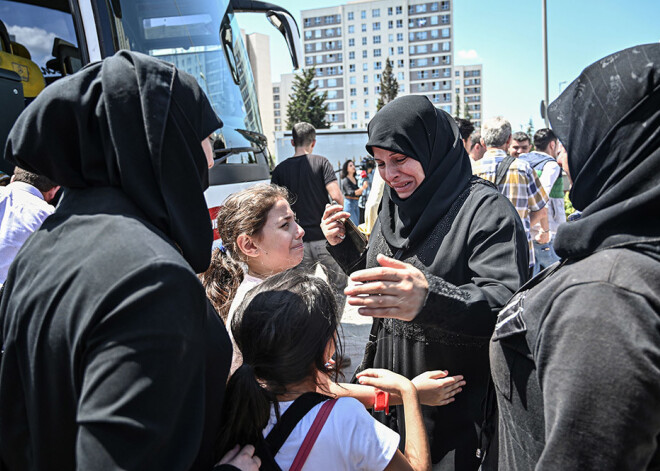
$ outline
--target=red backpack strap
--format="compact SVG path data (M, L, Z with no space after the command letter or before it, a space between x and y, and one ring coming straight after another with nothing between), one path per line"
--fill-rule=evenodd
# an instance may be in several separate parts
M325 402L321 407L296 456L290 468L290 471L300 471L305 463L312 448L316 441L318 436L322 429L331 411L336 403L337 399L333 399Z

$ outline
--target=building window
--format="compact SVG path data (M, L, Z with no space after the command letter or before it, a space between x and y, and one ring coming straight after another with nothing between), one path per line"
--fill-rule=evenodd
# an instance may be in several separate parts
M356 88L350 88L350 96L356 96Z
M441 36L444 38L446 38L450 36L450 28L443 28L441 31Z
M369 82L368 75L363 75L363 83L367 83Z
M316 25L320 25L321 23L321 18L319 17L315 17L314 20L314 24Z
M368 87L364 87L363 90L363 95L367 95L369 94L369 90Z
M355 42L354 38L349 38L348 43L349 47L353 47L355 46Z
M404 80L405 74L404 76L404 72L399 72L397 75L397 79L400 81Z
M336 99L338 95L338 91L336 90L331 90L327 91L327 98L330 99Z
M349 34L353 34L355 32L354 29L354 25L349 25L348 28L348 32Z
M393 29L394 25L393 27L394 24L392 20L388 21L388 29Z
M400 54L404 54L404 50L403 46L399 46L398 48L397 46L397 54L402 55Z
M280 89L279 87L273 87L273 93L279 93Z
M307 27L311 26L312 25L312 21L311 18L305 18L304 21L304 26Z
M361 26L361 30L362 32L366 32L367 30L367 25L364 23L362 23Z
M397 33L397 42L402 41L404 40L403 33Z
M274 103L274 109L280 109L280 103Z
M275 118L275 124L280 124L281 122L281 118Z
M382 62L378 61L374 63L374 70L381 70L382 68Z
M438 11L438 2L433 2L432 4L431 2L430 10L433 11Z
M306 56L305 61L306 59L306 65L310 66L313 65L314 58L312 57L314 56Z
M362 53L362 58L367 58L368 56L368 52L367 50L363 50Z
M357 107L356 102L355 100L350 100L350 106L353 110L354 109Z
M305 33L305 39L309 39L308 40L312 38L312 31L310 30L306 30Z
M364 99L363 102L364 106L367 107L369 106L369 101L368 99Z
M404 67L404 61L403 59L399 59L398 61L397 59L397 67L402 68Z
M369 119L370 118L370 114L369 111L365 111L364 114L365 119Z
M353 120L357 120L357 112L351 112L351 119Z
M392 16L393 14L393 9L392 7L388 7L388 16Z
M349 79L349 84L356 84L356 77L354 76L350 76Z
M398 14L402 14L402 6L396 6L396 12L397 16Z
M374 74L374 81L376 82L380 82L381 78L381 74Z
M360 15L361 19L366 19L366 10L361 10Z
M327 87L336 87L337 85L337 79L333 79L328 79L327 82ZM336 68L332 68L334 72L334 70Z
M447 0L440 2L441 6L441 10L445 11L449 10L449 1Z
M354 12L348 12L347 17L349 21L352 20L354 20Z
M379 31L380 29L380 22L374 22L373 24L372 22L372 27L373 31Z
M389 34L388 37L388 42L390 42L390 43L394 41L394 36L393 34Z
M400 20L396 20L396 27L398 28L402 28L403 26L403 20L399 19Z
M380 9L378 8L376 9L372 9L372 17L380 17Z
M349 64L349 72L355 72L355 64Z
M375 35L377 36L373 36L373 44L380 44L381 42L381 36L379 35ZM366 39L365 37L364 39Z
M349 60L351 60L355 59L355 53L354 51L350 51L349 54Z
M279 101L280 99L280 95L278 94L276 95L274 95L273 98L274 101Z
M368 69L368 63L363 63L363 71L367 71Z
M278 117L281 116L281 112L279 110L275 110L277 111L274 111L274 116Z
M374 49L373 53L374 57L380 57L381 55L381 49Z

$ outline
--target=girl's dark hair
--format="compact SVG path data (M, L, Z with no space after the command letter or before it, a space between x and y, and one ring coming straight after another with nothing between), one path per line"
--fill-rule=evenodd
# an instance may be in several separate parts
M303 274L296 270L289 270L271 277L250 291L234 315L231 326L235 341L243 356L243 365L237 369L228 382L223 409L223 425L218 438L217 451L219 457L237 444L257 444L270 417L270 406L273 402L278 412L276 396L291 392L290 387L311 378L316 379L318 373L330 375L337 382L341 367L342 347L337 331L339 319L335 297L328 283L315 276ZM329 342L334 342L336 350L335 367L327 366L326 349Z
M348 175L348 164L354 162L351 160L346 160L342 166L341 173L341 178L346 178Z
M199 277L206 290L207 296L222 319L226 321L227 316L236 292L244 277L243 269L239 262L246 262L247 258L241 251L237 243L238 235L245 234L251 236L259 235L267 220L268 214L273 207L279 200L283 199L290 203L288 191L284 188L273 184L259 184L244 190L231 194L224 203L217 216L217 228L225 250L218 249L214 250L209 268Z

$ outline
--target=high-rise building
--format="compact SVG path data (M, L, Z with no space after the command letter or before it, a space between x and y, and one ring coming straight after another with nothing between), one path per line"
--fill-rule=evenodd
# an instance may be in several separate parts
M461 117L469 118L474 123L476 127L480 127L483 115L482 86L483 69L481 64L476 65L454 66L454 90L457 97L457 101L460 107L459 112Z
M396 0L364 0L333 7L305 10L301 12L305 61L305 67L316 66L316 82L320 92L328 91L328 118L333 128L364 128L375 113L380 91L380 79L388 57L392 63L393 71L399 84L399 95L414 94L426 95L435 105L451 114L454 104L454 91L452 86L453 42L452 1Z
M274 131L277 132L286 130L287 114L287 107L290 95L291 96L294 79L296 74L291 73L287 74L282 74L280 78L280 82L272 82L273 106L273 113Z

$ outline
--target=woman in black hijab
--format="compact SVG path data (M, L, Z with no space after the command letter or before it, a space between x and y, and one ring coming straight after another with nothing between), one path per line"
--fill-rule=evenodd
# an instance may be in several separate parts
M554 469L643 470L660 468L660 258L660 44L648 44L620 51L589 66L548 109L552 128L567 149L569 170L573 181L570 197L576 209L583 211L581 219L559 226L554 245L563 262L544 271L521 290L500 314L491 346L492 369L500 410L500 469Z
M487 345L494 327L496 314L515 290L526 280L527 255L524 228L512 205L492 185L471 175L469 158L463 146L457 125L447 113L434 107L425 96L407 96L395 100L381 109L369 124L367 149L374 157L381 175L387 184L378 218L365 253L360 254L349 238L344 238L345 230L341 220L348 216L336 205L327 207L322 224L332 254L356 282L363 284L345 289L349 304L358 306L361 314L375 317L371 340L361 367L380 367L414 378L424 372L442 369L464 377L467 384L451 404L440 407L424 407L423 411L431 446L434 470L476 470L479 466L480 435L489 381ZM403 433L402 409L398 407L389 418L382 417L393 428Z
M149 56L124 51L49 86L19 117L9 136L4 158L19 166L52 179L66 188L56 211L26 243L10 268L0 303L0 324L3 353L0 362L0 468L11 470L75 469L206 470L214 465L213 443L221 420L221 405L231 357L231 345L221 321L211 308L194 273L204 271L210 262L212 237L211 226L203 195L212 158L207 136L222 125L193 77Z

